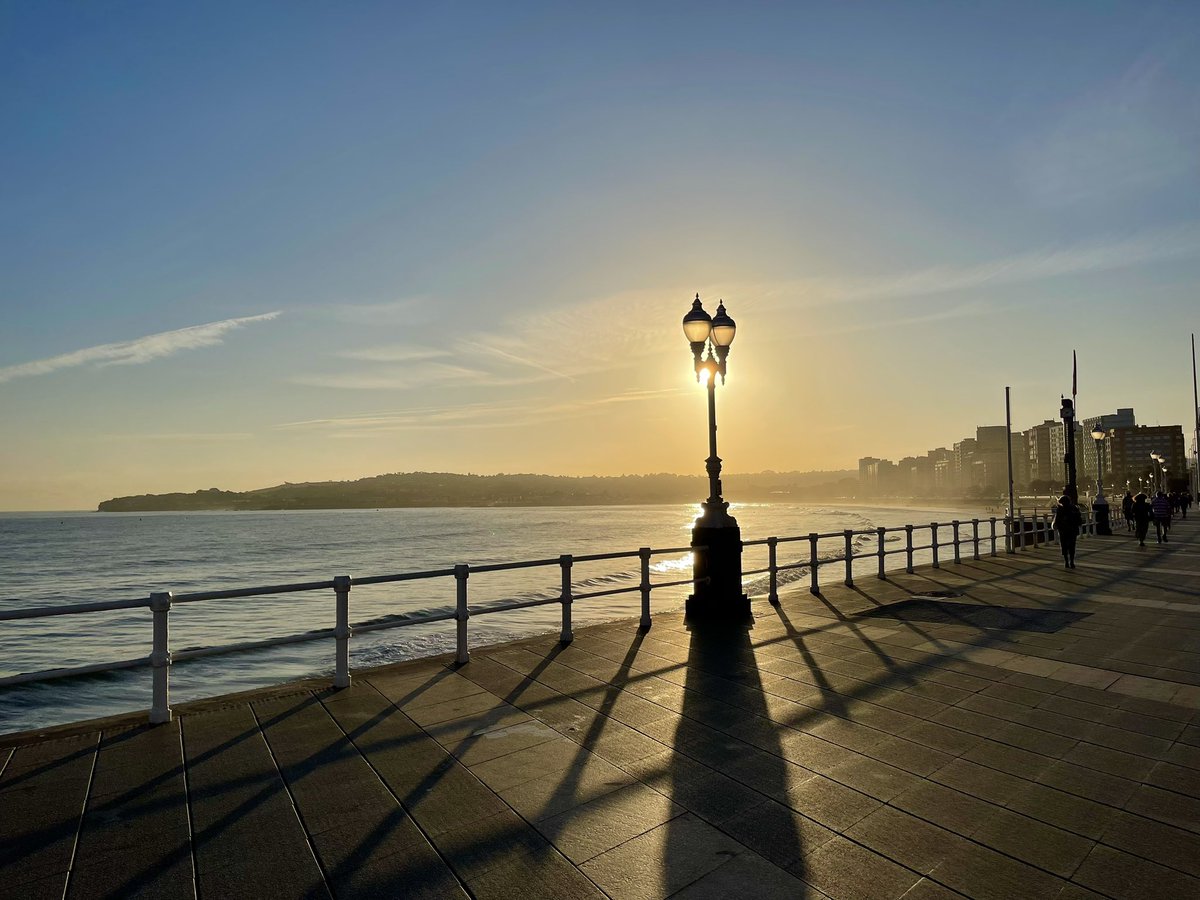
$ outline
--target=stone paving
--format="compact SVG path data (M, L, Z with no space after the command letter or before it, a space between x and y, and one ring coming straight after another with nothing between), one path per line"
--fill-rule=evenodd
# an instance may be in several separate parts
M1170 544L1138 548L1126 533L1081 541L1078 569L1065 571L1053 547L824 588L821 596L793 589L776 609L756 599L754 628L716 635L685 629L679 613L660 614L647 634L626 621L582 630L568 647L549 636L476 650L463 668L439 658L364 672L342 692L315 681L187 705L171 725L150 728L129 717L0 739L0 897L608 897L1059 898L1200 898L1200 540L1195 517L1177 524Z

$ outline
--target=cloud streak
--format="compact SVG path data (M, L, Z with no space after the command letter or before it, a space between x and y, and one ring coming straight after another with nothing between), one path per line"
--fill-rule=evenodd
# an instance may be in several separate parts
M281 423L275 426L279 430L298 430L327 432L331 437L354 438L388 432L422 430L517 428L540 422L585 416L599 408L615 403L641 403L665 400L681 392L677 387L660 390L630 391L578 401L551 403L538 399L503 404L483 403L417 407L400 410Z
M226 334L248 324L276 319L282 314L279 310L258 315L224 320L150 335L128 341L99 345L36 361L0 368L0 383L83 366L138 365L173 355L179 352L220 344Z

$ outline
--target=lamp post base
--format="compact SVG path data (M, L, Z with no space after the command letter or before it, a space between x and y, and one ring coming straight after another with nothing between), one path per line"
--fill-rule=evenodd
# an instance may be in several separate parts
M1112 533L1110 521L1110 511L1108 501L1102 496L1098 496L1093 503L1092 507L1096 520L1096 534L1099 536L1110 536Z
M696 520L692 533L695 587L695 592L688 597L685 607L685 618L688 624L715 623L731 624L752 622L749 597L742 592L741 539L737 522L722 509L712 510L706 508L705 514Z

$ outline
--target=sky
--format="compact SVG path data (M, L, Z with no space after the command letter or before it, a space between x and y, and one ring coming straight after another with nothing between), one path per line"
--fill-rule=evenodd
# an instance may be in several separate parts
M1200 326L1200 6L1193 3L529 3L60 3L0 3L0 510L89 509L110 496L351 478L400 471L702 474L707 448L706 393L696 382L680 322L697 292L711 312L722 298L739 328L718 393L719 448L727 473L854 468L859 457L918 454L1004 420L1004 386L1011 385L1016 429L1056 416L1078 350L1080 416L1133 406L1141 424L1191 423L1190 333Z

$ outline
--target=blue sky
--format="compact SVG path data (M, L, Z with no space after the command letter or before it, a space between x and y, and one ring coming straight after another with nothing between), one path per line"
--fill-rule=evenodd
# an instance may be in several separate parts
M1188 333L1196 329L1199 276L1200 9L1192 4L726 4L10 3L0 9L3 200L0 209L0 409L10 432L0 451L0 508L85 508L111 495L220 486L232 489L408 470L584 472L703 471L703 404L677 324L692 294L725 301L740 325L720 403L722 454L730 471L848 467L861 455L899 456L949 442L1003 417L1003 385L1012 384L1019 428L1053 415L1070 381L1070 349L1080 350L1081 414L1134 405L1142 422L1188 422L1191 394Z

